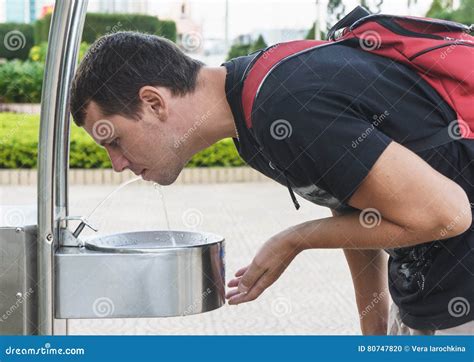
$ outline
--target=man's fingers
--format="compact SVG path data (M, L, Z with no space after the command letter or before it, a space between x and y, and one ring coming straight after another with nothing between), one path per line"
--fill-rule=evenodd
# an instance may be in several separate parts
M264 274L256 283L250 290L248 293L238 293L230 297L228 303L231 305L243 303L247 302L252 301L259 297L263 292L266 289L274 282L274 278L268 274Z
M231 280L230 280L227 285L227 286L231 288L233 287L237 287L241 278L235 278Z
M233 290L228 291L225 296L226 299L229 299L240 293L237 289L233 289Z
M241 276L246 272L249 267L250 266L246 266L241 268L235 273L235 277L239 277Z
M238 288L239 292L244 293L248 292L254 285L260 277L264 274L265 270L253 261L245 272L242 276L239 283L238 284Z
M237 287L241 278L242 275L246 272L249 267L250 266L246 266L239 269L235 274L235 278L230 280L227 285L227 286L231 288L233 287Z

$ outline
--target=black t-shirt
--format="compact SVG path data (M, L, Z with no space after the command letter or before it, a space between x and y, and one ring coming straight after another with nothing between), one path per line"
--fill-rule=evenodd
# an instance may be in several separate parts
M226 94L233 113L239 135L234 141L240 155L250 166L286 186L288 181L296 193L309 201L341 211L353 210L347 203L378 158L392 140L406 145L434 134L457 118L455 113L419 75L405 66L388 59L342 45L332 45L300 54L281 63L268 75L260 89L252 110L252 127L247 129L241 108L241 81L245 70L255 55L240 57L223 64L227 67ZM392 299L400 308L403 322L410 327L420 329L442 329L456 326L474 320L474 226L456 238L435 241L411 247L386 250L389 254L389 286ZM458 183L467 193L474 206L474 140L458 140L417 154L438 171Z

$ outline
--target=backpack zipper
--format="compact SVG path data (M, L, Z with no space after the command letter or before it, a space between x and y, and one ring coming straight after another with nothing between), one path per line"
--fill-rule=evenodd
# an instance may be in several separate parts
M394 22L387 21L386 19L381 19L376 22L378 23L384 27L397 34L410 37L425 38L433 39L438 40L444 40L444 37L438 35L421 33L416 32L409 30Z
M417 18L400 16L377 14L372 14L360 19L352 24L349 29L350 31L369 21L373 21L377 22L382 21L393 21L398 20L415 23L423 23L433 25L443 26L446 28L446 32L464 32L468 33L473 31L472 26L468 26L463 24L451 21L446 21L438 19L429 19Z
M474 47L474 44L469 43L464 41L453 41L455 42L446 43L425 49L415 54L409 58L407 59L411 61L420 56L431 51L441 48L453 45L457 46L458 45L472 47Z

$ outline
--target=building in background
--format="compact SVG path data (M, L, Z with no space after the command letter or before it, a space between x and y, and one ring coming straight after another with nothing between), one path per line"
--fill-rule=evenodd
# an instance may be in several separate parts
M141 14L156 15L154 14L150 14L150 6L151 0L90 0L88 4L88 12L111 13L118 13Z
M54 9L54 4L48 4L50 5L46 5L42 6L40 13L38 17L40 19L49 14L52 14Z
M32 23L43 16L45 8L52 9L55 0L0 0L0 23L8 22L23 23Z
M188 1L177 1L175 6L171 10L171 15L168 19L175 21L177 30L177 43L185 52L192 53L201 53L203 50L203 39L202 26L195 21L192 16L191 7Z
M241 34L234 38L232 44L243 45L251 44L253 42L257 39L258 35L258 34L253 33L251 34Z
M6 0L0 0L0 23L2 23L6 22L6 14L5 7L6 9L5 3L6 5Z
M34 22L37 18L37 14L38 0L0 0L0 21L3 22L28 23Z
M281 29L256 29L252 32L256 35L255 41L258 35L262 35L264 39L266 44L271 45L281 42L304 39L308 33L308 29L304 28L305 29L292 29L285 28Z
M171 2L162 2L155 0L89 0L88 8L88 12L113 13L144 14L146 15L157 16L161 19L167 19L175 21L177 29L177 43L181 46L183 50L189 53L199 53L203 51L203 42L202 25L195 21L192 16L191 7L188 1L180 1L176 0Z

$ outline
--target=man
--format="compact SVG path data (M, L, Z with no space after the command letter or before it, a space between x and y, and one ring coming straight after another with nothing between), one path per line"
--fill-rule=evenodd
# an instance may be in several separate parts
M254 300L277 279L297 254L306 249L321 248L343 248L352 274L363 334L378 334L399 334L474 333L474 234L470 201L474 202L474 141L453 138L453 142L417 154L402 145L431 134L452 123L456 116L432 88L410 69L384 58L342 45L332 45L294 57L278 66L265 81L255 102L252 127L248 129L243 118L240 99L243 73L255 55L234 59L219 67L207 67L183 54L172 42L151 35L123 32L101 37L91 48L79 67L72 86L71 111L76 122L107 150L115 171L120 172L127 168L146 179L165 185L173 183L190 158L199 151L224 138L232 137L240 154L249 165L289 188L293 201L297 204L293 191L310 201L332 208L334 216L296 225L275 235L262 246L249 266L240 269L229 283L228 304L238 304ZM394 302L389 320L387 287ZM390 255L387 271L384 248Z

